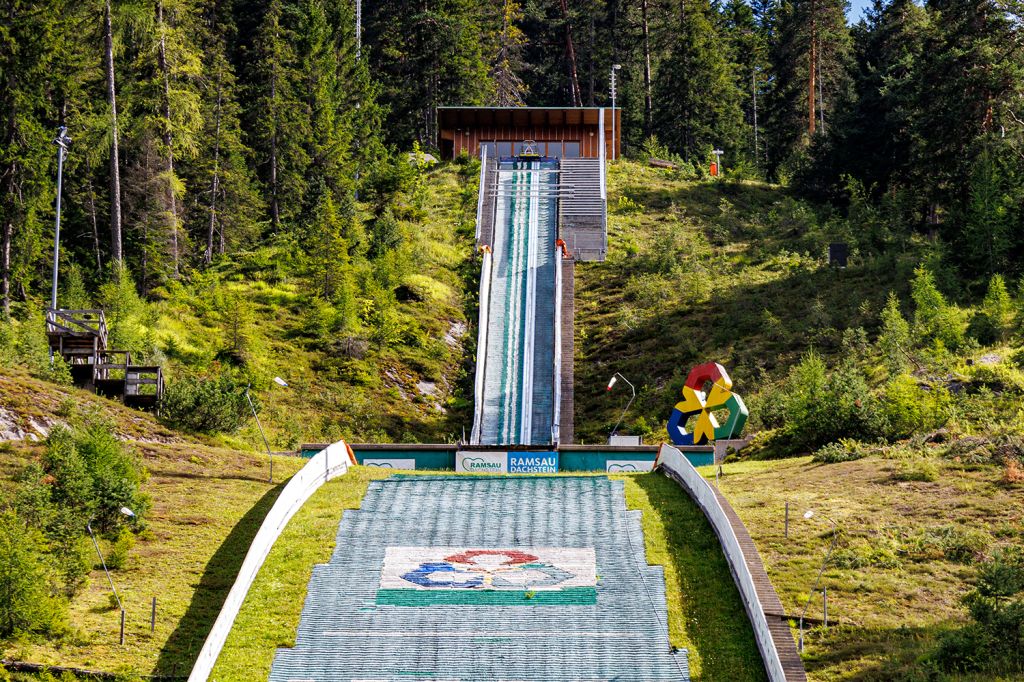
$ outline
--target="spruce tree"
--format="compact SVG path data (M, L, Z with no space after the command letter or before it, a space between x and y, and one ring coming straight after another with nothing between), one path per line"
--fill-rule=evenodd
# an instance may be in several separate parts
M742 147L740 98L729 65L721 49L711 18L711 9L706 0L680 0L678 7L677 28L669 55L659 67L654 88L657 101L654 114L654 130L660 140L685 158L702 164L713 147L719 146L731 154Z

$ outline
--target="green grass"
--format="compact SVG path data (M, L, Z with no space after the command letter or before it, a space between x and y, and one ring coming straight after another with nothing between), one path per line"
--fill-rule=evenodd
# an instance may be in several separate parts
M269 484L267 457L233 450L202 442L166 429L149 416L76 389L57 388L18 373L0 373L0 404L26 425L29 420L62 419L57 406L70 398L78 411L96 412L113 423L117 432L127 437L139 452L149 475L141 490L153 500L145 531L141 534L123 569L112 571L112 577L126 609L126 645L118 644L118 612L111 605L111 592L98 562L88 577L88 585L71 600L69 614L71 633L65 638L51 641L31 639L4 641L0 647L0 657L37 663L143 674L182 674L188 671L238 571L247 548L286 479L304 463L302 459L278 457L275 462L275 484ZM19 441L0 444L0 493L8 493L14 476L32 460L41 456L44 448L42 442ZM157 597L156 628L150 632L151 599ZM109 543L102 541L102 549L109 552Z
M674 482L658 474L613 476L609 478L624 480L628 507L641 510L648 562L664 566L671 645L689 648L693 680L764 680L752 632L719 545L701 512ZM276 647L293 645L313 564L327 562L333 549L341 509L357 508L369 481L390 476L389 471L359 466L319 490L289 524L268 557L247 598L210 679L220 682L243 681L267 677Z
M939 474L935 481L900 481L900 461L875 457L835 464L813 464L809 458L725 464L721 487L752 535L787 613L800 615L831 538L830 517L840 529L836 552L822 579L829 592L829 617L842 627L814 628L808 636L805 660L811 681L926 679L918 659L933 648L938 634L965 623L966 613L959 600L970 589L978 559L999 546L1024 543L1024 486L1004 483L1000 467L986 465L970 467L925 454ZM821 618L821 595L811 602L809 615ZM789 538L784 537L785 502L790 502ZM802 517L808 508L817 512L809 521Z
M890 288L907 299L909 277L924 248L916 243L872 258L856 256L847 269L828 268L824 252L830 239L844 238L841 224L821 226L812 210L794 201L783 187L761 183L733 181L688 181L676 179L674 173L623 160L611 165L608 177L609 213L609 249L607 262L576 265L576 328L575 421L577 441L602 443L625 403L604 390L610 375L619 370L637 386L638 397L623 426L657 441L665 438L664 426L691 366L714 360L727 367L739 392L753 409L766 380L781 377L811 346L827 355L838 353L843 328L861 326L873 331ZM653 430L647 432L635 423L640 415ZM757 409L753 410L753 425L757 426Z

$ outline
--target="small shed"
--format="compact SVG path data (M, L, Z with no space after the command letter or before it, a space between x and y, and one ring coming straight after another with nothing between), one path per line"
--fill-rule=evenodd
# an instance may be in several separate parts
M521 153L524 140L536 141L538 152L543 156L553 158L600 158L603 138L606 158L619 158L621 132L620 117L621 110L614 109L614 127L612 109L600 107L479 107L447 106L438 108L438 143L443 159L450 160L464 152L478 158L482 146L486 146L490 158L513 156Z

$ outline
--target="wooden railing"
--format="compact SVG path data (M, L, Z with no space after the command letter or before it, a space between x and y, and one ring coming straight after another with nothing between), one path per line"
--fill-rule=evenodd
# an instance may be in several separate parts
M106 347L108 332L103 310L92 309L70 310L48 308L46 312L46 325L47 333L51 335L82 335L99 337L101 349Z

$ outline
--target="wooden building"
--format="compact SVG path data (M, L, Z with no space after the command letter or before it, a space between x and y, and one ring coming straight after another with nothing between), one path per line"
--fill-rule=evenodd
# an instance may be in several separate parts
M537 142L537 151L544 156L556 158L599 158L603 138L606 158L619 158L621 131L620 109L615 110L614 140L612 130L612 109L595 107L562 108L552 107L438 107L438 141L442 159L452 159L464 152L474 157L478 157L482 146L486 146L490 158L501 158L519 154L526 139Z

